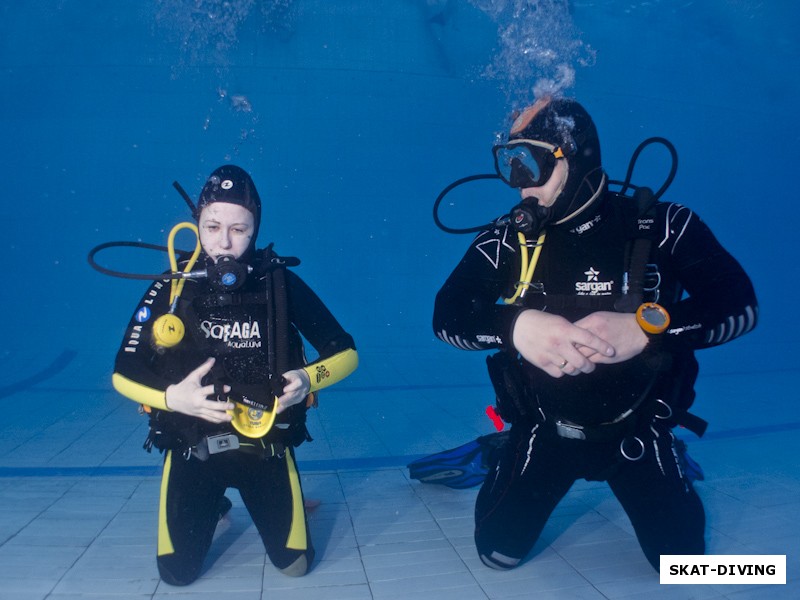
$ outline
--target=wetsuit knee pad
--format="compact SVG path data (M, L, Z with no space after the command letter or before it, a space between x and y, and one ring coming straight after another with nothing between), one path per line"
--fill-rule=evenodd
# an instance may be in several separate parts
M504 571L516 568L520 564L521 559L504 555L496 551L490 551L492 552L485 553L479 552L479 556L482 562L487 566L496 570L500 570Z
M174 560L174 555L167 555L163 556L158 556L157 563L160 578L166 583L173 586L186 586L194 582L199 576L199 569L192 568L188 569L178 561Z
M300 577L305 575L309 571L310 562L306 554L304 554L299 557L291 564L289 566L278 570L283 574L292 577Z

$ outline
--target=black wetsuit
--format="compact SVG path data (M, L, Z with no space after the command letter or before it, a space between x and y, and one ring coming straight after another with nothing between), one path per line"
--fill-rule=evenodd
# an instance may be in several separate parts
M274 426L264 437L255 439L237 433L229 424L221 425L169 411L164 399L167 386L178 382L212 356L217 358L213 370L201 383L231 385L231 398L240 393L269 404L273 397L267 384L269 373L266 296L264 276L250 275L244 287L233 294L215 294L204 280L186 282L176 313L187 327L183 341L174 348L158 351L151 342L153 321L168 311L171 283L157 280L142 298L130 322L116 360L114 382L117 391L147 406L151 416L151 443L166 451L159 513L158 566L162 578L170 584L185 585L197 579L209 549L219 515L220 502L227 487L237 488L260 534L271 562L283 570L304 555L309 566L315 556L308 530L293 448L306 438L304 403L293 406L279 415ZM312 391L325 386L325 375L338 380L355 368L355 348L352 340L313 291L296 274L286 270L286 294L290 324L288 369L305 368L311 376ZM208 436L234 434L240 443L239 449L208 454ZM320 358L306 366L300 334L316 349Z
M757 318L756 298L748 276L693 211L677 204L658 203L655 216L655 234L645 280L645 299L663 305L672 317L668 331L652 339L642 354L618 365L598 365L594 373L556 378L522 360L525 406L514 414L509 443L501 449L497 463L491 468L477 499L475 539L482 561L498 569L514 568L532 548L554 508L578 478L607 481L629 516L648 560L658 570L660 554L699 554L704 552L704 513L701 502L682 472L668 413L689 405L694 398L693 385L697 367L694 350L724 343L754 328ZM436 297L434 329L439 338L459 348L473 350L504 349L516 357L510 335L517 315L529 307L560 315L573 322L593 312L611 311L620 295L632 231L630 201L609 193L591 215L584 216L574 228L558 227L549 229L528 291L519 306L498 303L498 298L510 296L519 277L520 252L516 232L502 225L478 235Z

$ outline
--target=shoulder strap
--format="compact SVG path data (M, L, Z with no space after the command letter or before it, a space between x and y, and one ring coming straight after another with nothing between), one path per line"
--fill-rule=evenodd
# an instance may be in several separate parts
M283 393L284 382L282 376L290 367L292 348L291 338L298 335L290 322L288 307L287 278L287 267L300 264L299 258L291 257L280 257L273 251L271 243L262 253L262 261L260 267L264 275L267 300L267 322L269 377L269 384L273 394L277 397ZM290 422L289 429L274 429L283 443L297 446L306 441L313 441L306 426L306 412L309 406L307 402L302 402L291 407L279 417L279 422Z
M263 271L267 298L266 306L267 310L267 339L270 385L274 394L278 396L282 394L282 375L288 368L289 344L289 322L285 272L288 264L299 264L299 260L292 258L286 259L278 256L273 249L272 243L261 251L261 262L258 268Z
M627 215L627 211L623 208L623 216L635 229L631 229L631 237L627 244L625 254L626 267L621 297L615 303L615 309L619 312L634 312L642 302L643 298L644 277L647 263L650 258L653 241L656 234L656 209L657 201L651 189L646 187L641 187L636 189L633 200L635 212L635 220Z

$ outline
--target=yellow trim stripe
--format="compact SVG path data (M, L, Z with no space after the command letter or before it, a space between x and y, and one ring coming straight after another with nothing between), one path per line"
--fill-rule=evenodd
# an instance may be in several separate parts
M117 373L112 374L112 384L115 390L124 396L136 402L162 410L169 410L166 404L166 394L164 390L159 390L137 383Z
M326 359L317 361L305 366L304 369L308 375L310 380L310 392L314 392L332 385L342 380L352 373L358 367L358 353L353 349L347 349Z
M298 472L291 453L287 450L286 455L286 460L292 496L292 522L286 545L287 549L299 550L303 551L307 550L307 538L305 512L301 487Z
M167 518L167 485L171 469L172 451L167 451L162 476L159 507L158 530L158 546L157 555L161 556L174 553L174 549L168 527Z

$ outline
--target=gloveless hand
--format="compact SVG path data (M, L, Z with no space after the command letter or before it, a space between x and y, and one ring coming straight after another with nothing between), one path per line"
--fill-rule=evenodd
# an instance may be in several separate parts
M596 353L606 357L613 357L616 351L613 345L591 331L570 322L563 317L531 309L523 311L516 319L512 335L512 343L524 359L557 379L565 374L574 375L592 372L595 368L595 362L586 357Z
M209 358L177 384L170 385L166 390L165 402L169 410L200 418L213 423L221 423L230 422L233 418L224 411L234 409L234 403L226 401L218 401L212 398L214 393L214 385L203 386L200 381L209 373L215 362L215 358ZM224 386L224 392L230 391L230 386Z

